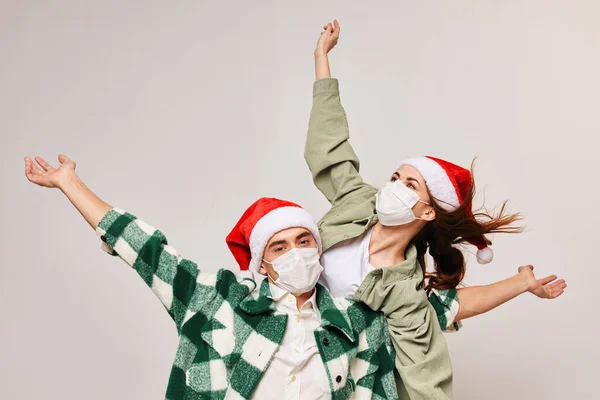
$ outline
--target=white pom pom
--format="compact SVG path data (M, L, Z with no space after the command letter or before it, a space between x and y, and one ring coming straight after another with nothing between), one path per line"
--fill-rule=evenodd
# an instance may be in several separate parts
M246 278L254 280L254 275L252 271L248 270L240 270L238 273L238 275L242 278Z
M492 261L494 256L493 251L490 247L486 247L478 250L476 254L477 259L478 263L482 264L486 264Z

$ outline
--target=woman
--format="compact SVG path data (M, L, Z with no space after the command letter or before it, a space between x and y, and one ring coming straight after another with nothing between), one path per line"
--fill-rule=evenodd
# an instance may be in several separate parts
M457 289L464 276L466 266L463 254L455 245L468 242L478 247L478 262L485 263L491 261L492 253L485 235L491 233L518 233L521 229L511 225L519 219L518 215L505 213L504 206L497 216L473 213L471 207L474 194L474 183L469 170L433 157L421 157L403 161L384 188L379 190L363 182L359 174L359 162L350 144L346 117L340 102L337 80L331 78L328 54L338 42L340 29L338 22L324 26L315 51L316 81L314 85L313 102L305 152L305 157L315 184L333 206L319 223L323 246L323 283L334 295L352 296L386 313L398 356L396 366L412 399L451 396L451 371L444 342L435 331L459 328L459 321L486 312L527 291L541 298L556 298L563 293L567 283L553 275L539 280L535 278L532 266L519 267L517 275L492 285ZM387 275L393 285L380 287L378 298L362 296L367 291L372 294L373 275ZM434 271L428 275L424 273L427 249L434 260ZM424 369L437 371L434 378L419 375ZM425 290L437 315L433 315L425 297ZM439 324L431 323L436 316Z

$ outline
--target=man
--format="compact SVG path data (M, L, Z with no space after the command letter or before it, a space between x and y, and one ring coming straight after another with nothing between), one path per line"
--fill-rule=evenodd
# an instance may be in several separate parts
M166 399L297 399L398 398L394 377L394 352L383 315L369 310L365 305L342 299L334 299L324 287L317 284L322 268L319 263L321 244L316 224L310 215L296 204L276 199L260 199L247 210L227 238L228 245L242 270L251 270L267 276L259 287L252 279L239 279L229 270L221 269L216 273L201 272L197 264L181 256L168 242L163 234L134 216L104 202L86 187L75 173L75 163L60 154L61 166L56 169L38 157L39 167L26 157L26 176L32 182L42 186L59 188L101 237L103 249L132 266L161 301L175 322L180 339L166 394Z

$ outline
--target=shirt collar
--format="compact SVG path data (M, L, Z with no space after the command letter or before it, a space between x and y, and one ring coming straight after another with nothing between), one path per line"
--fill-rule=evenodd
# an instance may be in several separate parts
M277 302L287 295L292 295L290 292L285 290L274 284L269 282L270 294L266 296L271 299L275 302ZM312 294L308 300L304 303L300 310L301 311L309 309L313 309L316 315L320 315L320 313L317 304L316 295L317 291L315 287Z

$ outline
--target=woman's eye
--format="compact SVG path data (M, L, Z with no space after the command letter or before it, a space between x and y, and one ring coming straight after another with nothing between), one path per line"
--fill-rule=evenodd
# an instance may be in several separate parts
M282 247L278 247L274 249L274 252L279 252L283 250L283 249Z
M394 177L392 177L391 180L391 182L395 182L397 179Z
M409 188L413 190L416 190L413 184L410 183L406 186Z

